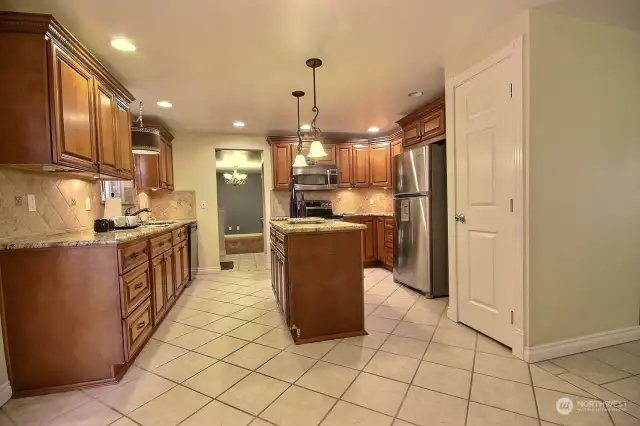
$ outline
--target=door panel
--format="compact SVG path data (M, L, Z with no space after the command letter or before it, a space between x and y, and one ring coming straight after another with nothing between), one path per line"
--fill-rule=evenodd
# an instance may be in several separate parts
M166 293L167 307L169 307L173 304L174 300L175 290L176 287L175 282L173 262L173 250L169 250L164 256L165 278L165 289Z
M369 146L357 147L359 146L354 146L352 151L353 173L353 187L370 187L370 150Z
M385 231L384 222L383 218L376 218L376 234L377 248L376 246L377 252L377 260L383 262L385 261Z
M133 160L131 134L130 115L129 108L120 103L117 103L116 116L117 120L118 164L119 171L121 176L126 179L133 179Z
M394 199L395 238L394 251L394 279L404 284L424 292L431 293L430 254L429 238L430 232L428 225L430 221L429 210L429 198L425 196Z
M161 255L152 261L152 272L153 286L152 297L154 305L154 325L157 325L160 321L164 314L165 308L164 274L163 261Z
M116 103L114 95L101 84L96 82L96 105L97 135L99 154L100 171L103 173L116 174L118 159L118 150L116 128Z
M352 150L352 146L337 146L337 157L338 179L338 187L349 187L353 186L353 167Z
M374 217L363 217L361 223L367 227L364 231L364 261L373 261L377 260L376 251L376 237L375 228L376 226Z
M160 188L167 188L168 184L167 183L167 167L166 169L167 147L166 142L163 140L161 144L160 155L158 160L159 162L159 172Z
M387 143L383 145L376 145L371 147L370 152L370 182L371 186L384 187L390 186L391 182L391 168L390 164L391 154L390 147Z
M465 216L465 223L457 222L456 227L457 250L458 308L460 321L511 347L511 296L514 282L515 224L510 208L515 182L515 133L511 133L512 109L509 105L508 85L509 79L510 59L498 63L476 75L462 85L455 88L455 123L456 145L455 153L456 171L456 212Z
M165 164L166 172L167 184L170 189L174 189L173 165L173 155L172 144L167 143L166 147L166 151Z
M272 148L273 174L274 188L288 189L290 185L291 173L291 167L292 163L291 158L291 151L290 144L273 144Z

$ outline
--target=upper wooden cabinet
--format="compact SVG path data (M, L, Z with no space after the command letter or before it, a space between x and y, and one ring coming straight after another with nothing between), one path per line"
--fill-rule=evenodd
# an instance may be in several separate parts
M352 154L353 168L352 177L353 175L353 187L370 187L370 147L366 145L354 145Z
M373 187L387 187L391 185L391 147L387 142L382 144L374 145L370 146L370 185Z
M91 179L97 175L101 178L131 179L133 175L130 133L129 105L134 99L130 92L109 73L99 61L50 15L0 12L0 50L5 60L0 62L0 80L11 84L0 84L0 98L3 104L0 120L0 163L37 171L63 172L76 177Z
M412 147L418 144L428 144L444 140L446 136L445 115L445 99L444 96L429 103L408 115L397 122L403 129L403 147Z
M273 185L274 189L288 189L291 182L291 168L292 164L291 157L291 148L289 144L275 144L271 146L272 151L273 171Z
M337 158L338 180L338 187L353 187L353 151L351 145L339 145L337 148Z
M318 159L314 160L315 164L322 165L336 165L336 145L332 143L322 143L323 147L327 155ZM306 158L309 153L311 142L303 142L302 149L302 153ZM297 144L293 143L291 146L291 163L292 165L297 154ZM307 159L308 162L311 162L311 159Z
M163 125L145 120L144 126L159 129L161 138L161 149L159 155L151 155L135 154L135 187L141 189L153 189L174 190L173 155L173 151L172 142L174 137Z
M393 157L403 152L403 136L401 131L395 133L390 136L391 153L391 157Z

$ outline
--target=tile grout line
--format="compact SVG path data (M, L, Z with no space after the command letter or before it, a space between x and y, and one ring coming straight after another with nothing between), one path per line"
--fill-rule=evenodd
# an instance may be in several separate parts
M468 422L471 400L471 395L473 383L475 372L475 365L477 353L478 340L478 336L476 334L475 338L473 354L473 358L471 372L471 380L470 380L468 396L467 401L467 407L464 424L466 426Z
M539 425L542 426L542 421L540 416L540 412L537 400L537 395L535 389L534 381L533 380L531 371L530 364L527 363L527 369L529 374L530 384L533 395L534 405L535 405L538 422Z

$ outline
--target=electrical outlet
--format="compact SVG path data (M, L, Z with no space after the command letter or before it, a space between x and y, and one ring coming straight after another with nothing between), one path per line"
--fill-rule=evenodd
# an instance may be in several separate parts
M14 198L15 206L22 206L23 204L23 198L20 196L15 196Z
M201 204L201 209L206 209L206 200L202 200L200 204Z
M28 207L28 211L31 212L35 212L36 210L36 204L35 195L33 194L29 194L27 195Z
M228 230L231 231L232 229L232 227L229 227Z
M236 230L239 231L240 230L240 226L237 226Z
M369 202L372 207L374 204L374 200L372 199L371 198Z
M85 200L85 209L86 211L90 211L91 209L91 199L90 197L86 197Z

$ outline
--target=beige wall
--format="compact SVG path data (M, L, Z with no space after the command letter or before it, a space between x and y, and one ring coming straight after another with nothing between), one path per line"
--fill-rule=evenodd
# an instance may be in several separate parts
M547 13L531 12L531 138L529 158L530 200L529 232L530 292L530 346L611 330L639 325L640 274L640 33Z
M199 242L199 268L219 268L220 255L218 218L215 149L246 149L263 151L264 173L263 177L264 193L267 200L272 186L271 161L270 148L263 136L258 136L210 134L191 134L177 132L173 143L174 153L174 177L176 190L195 190L196 196ZM265 203L265 234L268 230L267 228L270 215L270 203ZM200 209L201 201L206 201L206 209Z

